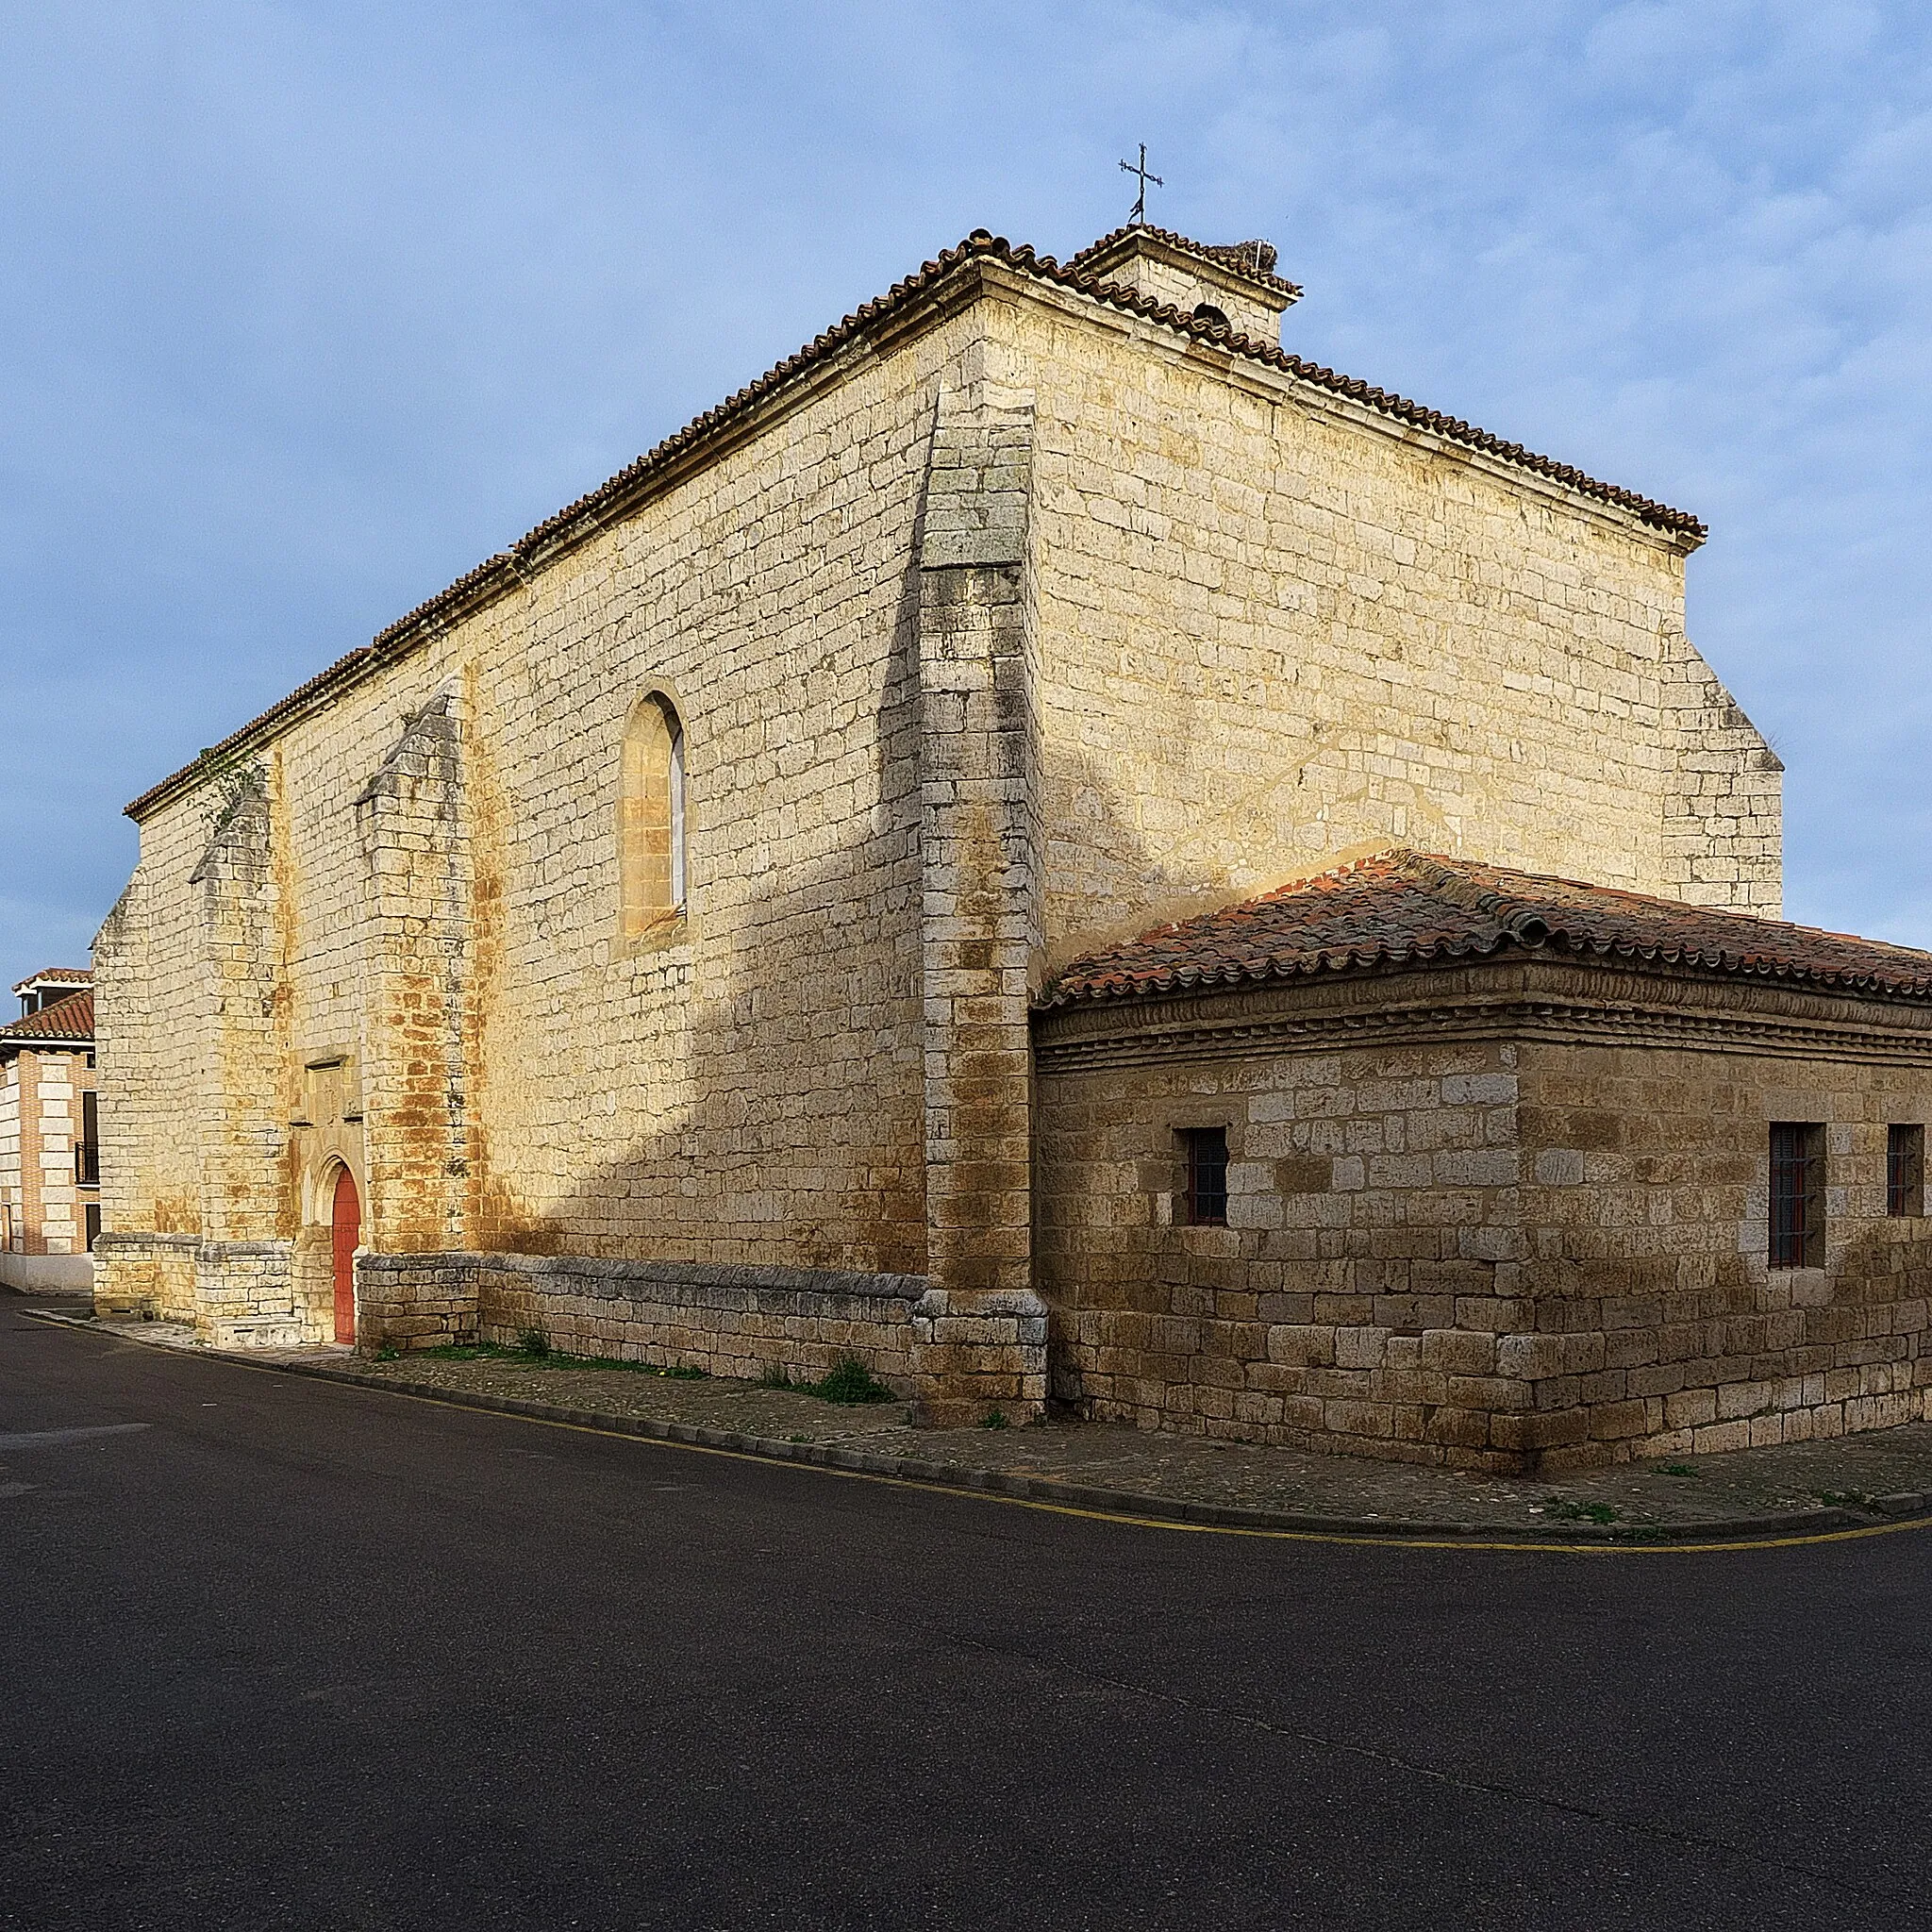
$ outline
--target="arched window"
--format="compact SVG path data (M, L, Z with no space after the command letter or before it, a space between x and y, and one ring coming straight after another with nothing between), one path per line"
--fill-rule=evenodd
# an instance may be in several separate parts
M1229 326L1229 321L1226 313L1217 307L1204 302L1197 305L1192 312L1194 320L1212 326Z
M618 826L624 934L628 938L640 937L682 914L686 897L683 731L677 713L670 699L654 691L636 705L625 734Z

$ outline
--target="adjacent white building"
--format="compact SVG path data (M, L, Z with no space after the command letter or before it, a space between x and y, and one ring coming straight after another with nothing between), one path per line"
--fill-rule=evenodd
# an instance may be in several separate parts
M93 998L89 970L49 968L15 985L23 1015L0 1029L0 1282L25 1290L84 1292L92 1288L92 1248L100 1227Z

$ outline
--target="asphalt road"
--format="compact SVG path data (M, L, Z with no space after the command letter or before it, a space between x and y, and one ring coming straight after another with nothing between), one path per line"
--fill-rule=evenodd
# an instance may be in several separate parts
M1356 1547L1145 1528L492 1417L47 1328L0 1303L0 1924L9 1928L716 1927L1810 1927L1932 1924L1932 1530L1756 1553L1559 1555Z

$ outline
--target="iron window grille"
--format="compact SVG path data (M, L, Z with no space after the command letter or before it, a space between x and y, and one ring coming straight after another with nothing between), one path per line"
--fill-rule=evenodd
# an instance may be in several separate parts
M74 1147L76 1184L85 1186L97 1185L99 1180L98 1096L92 1090L82 1093L82 1134Z
M1892 1217L1916 1217L1924 1214L1924 1128L1923 1124L1893 1124L1888 1127L1887 1162L1887 1214Z
M1825 1203L1824 1125L1816 1123L1773 1123L1770 1129L1770 1219L1769 1265L1774 1268L1821 1267L1824 1262Z
M1225 1127L1213 1127L1180 1130L1186 1167L1183 1205L1186 1225L1225 1225L1227 1218L1227 1175L1228 1157Z

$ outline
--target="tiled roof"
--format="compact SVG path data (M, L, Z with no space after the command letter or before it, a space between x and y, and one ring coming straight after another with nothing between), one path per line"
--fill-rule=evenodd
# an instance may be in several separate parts
M1717 973L1802 981L1833 990L1932 999L1932 953L1590 884L1396 849L1283 888L1257 900L1151 932L1068 965L1039 997L1041 1008L1219 989L1274 979L1495 955L1515 947L1620 958Z
M64 981L72 980L92 984L92 969L50 967L30 974L13 986L12 991L17 995L38 982L47 980Z
M92 1042L94 1035L94 1001L92 990L74 993L36 1012L0 1027L0 1046L42 1043Z
M233 758L311 704L322 701L454 622L465 611L527 582L535 569L621 516L658 480L794 379L928 297L962 266L987 259L1277 370L1397 422L1538 475L1695 543L1707 533L1697 518L1612 485L1421 405L1286 353L1276 343L1260 341L1080 270L1078 255L1066 265L981 229L838 323L808 344L671 436L588 494L578 499L341 658L125 808L137 821L209 765ZM1204 254L1200 246L1161 229L1147 231Z
M1276 249L1265 241L1252 240L1231 244L1204 244L1177 233L1144 224L1135 224L1114 230L1069 258L1065 267L1076 271L1124 240L1136 235L1151 237L1181 252L1210 260L1226 271L1282 293L1291 303L1301 298L1304 290L1274 274L1277 259Z

